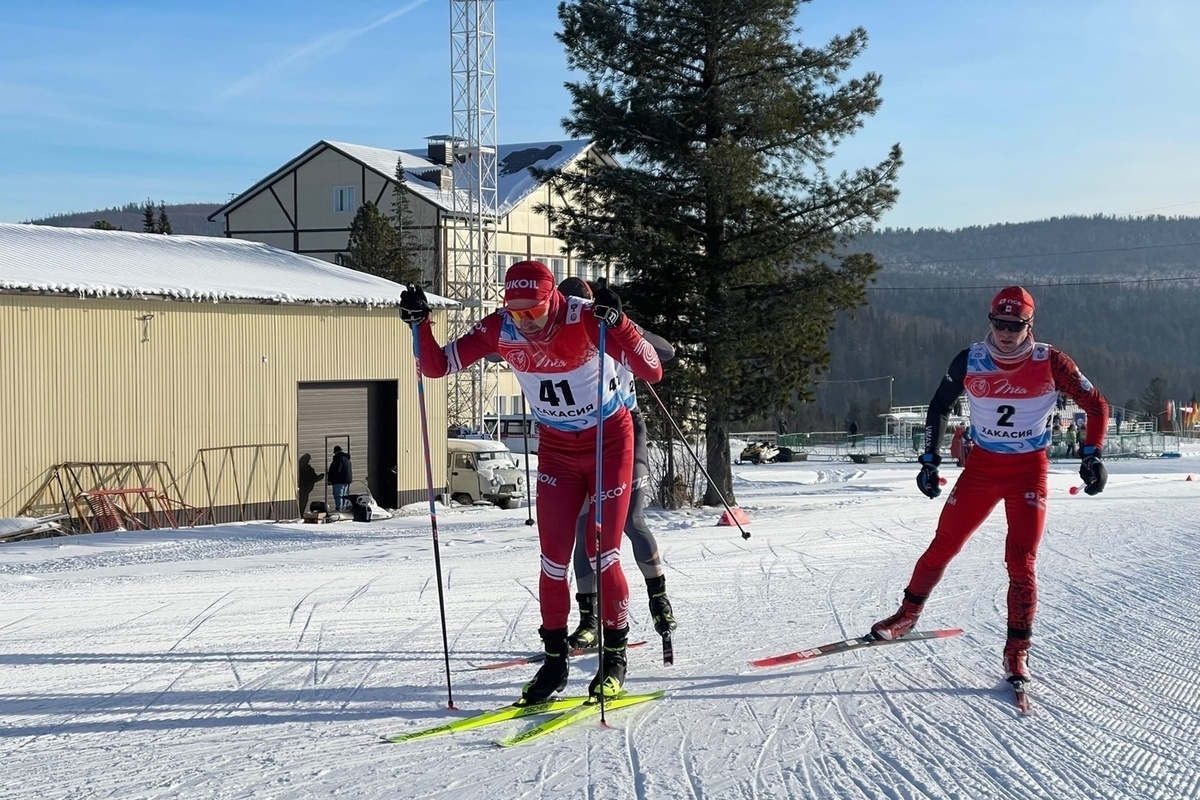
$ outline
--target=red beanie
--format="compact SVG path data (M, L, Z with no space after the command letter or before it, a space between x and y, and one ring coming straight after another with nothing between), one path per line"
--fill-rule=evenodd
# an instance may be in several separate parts
M556 290L554 278L548 267L537 261L522 261L510 266L506 272L504 299L506 303L515 300L535 300L540 303L550 297Z
M992 301L990 314L994 316L998 315L1013 316L1027 322L1033 318L1035 309L1033 298L1025 289L1019 286L1010 286L1001 290Z

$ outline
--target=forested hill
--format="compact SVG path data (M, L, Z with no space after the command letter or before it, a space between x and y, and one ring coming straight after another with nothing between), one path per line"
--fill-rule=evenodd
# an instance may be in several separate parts
M1128 219L1095 216L1056 218L1032 222L971 227L950 231L938 229L888 229L859 238L854 249L873 252L886 269L878 285L914 285L918 277L926 277L926 284L973 275L987 278L1000 274L1020 275L1047 283L1050 277L1101 276L1163 276L1200 273L1200 218L1150 217Z
M830 342L834 360L817 395L823 418L811 418L811 409L796 410L795 423L828 426L855 417L861 426L871 423L888 400L890 381L868 379L894 375L891 394L894 405L926 404L950 360L960 349L986 335L988 302L999 288L1016 283L1027 286L1038 304L1035 337L1067 351L1113 404L1141 406L1152 379L1162 378L1168 396L1185 401L1200 389L1200 218L1152 218L1073 217L955 230L885 230L858 238L853 249L874 253L884 268L868 292L869 306L842 318Z
M837 429L853 417L866 432L891 398L894 405L925 405L953 355L987 333L987 304L999 288L1018 282L1031 290L1038 305L1036 338L1064 349L1114 404L1140 406L1153 378L1162 378L1167 396L1184 401L1200 390L1200 218L1168 217L1117 218L1092 215L957 229L886 229L857 238L852 249L872 252L884 267L868 291L869 306L842 317L830 341L833 354L831 369L817 389L817 403L783 411L791 430ZM100 219L129 231L142 231L142 205L131 203L121 207L59 215L33 222L66 227L88 227ZM166 204L173 234L223 235L223 223L206 221L219 204ZM774 416L768 411L758 423L774 427Z
M36 224L64 227L88 228L101 221L125 231L143 232L143 204L129 203L121 206L92 211L66 213L31 221ZM224 236L224 221L220 219L211 223L206 218L221 206L215 203L188 203L163 206L170 220L172 233L176 235L193 235Z

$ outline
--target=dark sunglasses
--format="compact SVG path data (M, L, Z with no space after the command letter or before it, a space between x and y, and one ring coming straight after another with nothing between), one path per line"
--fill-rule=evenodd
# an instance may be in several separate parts
M1027 321L1017 321L1003 320L992 317L989 317L992 328L998 331L1020 332L1026 329L1031 324Z

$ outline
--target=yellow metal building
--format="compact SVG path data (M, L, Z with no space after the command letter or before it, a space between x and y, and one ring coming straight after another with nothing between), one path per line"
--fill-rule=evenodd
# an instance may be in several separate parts
M301 255L243 240L0 224L0 438L6 450L0 461L0 517L79 512L81 494L96 490L112 492L111 502L130 504L135 512L169 509L178 522L296 518L311 501L329 499L325 481L313 478L325 472L335 445L351 453L355 479L350 493L370 492L385 508L426 499L427 493L412 337L397 316L400 285ZM445 382L425 381L435 491L445 483ZM449 302L433 295L436 325Z

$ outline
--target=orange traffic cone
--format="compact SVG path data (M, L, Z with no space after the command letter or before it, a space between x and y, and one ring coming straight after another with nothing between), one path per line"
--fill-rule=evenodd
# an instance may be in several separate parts
M750 519L744 510L735 506L725 511L717 523L718 526L732 526L738 523L745 525L750 524Z

